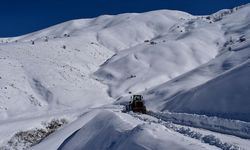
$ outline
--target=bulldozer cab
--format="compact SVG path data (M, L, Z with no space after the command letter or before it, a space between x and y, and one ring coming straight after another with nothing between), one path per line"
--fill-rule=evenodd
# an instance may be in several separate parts
M132 97L132 101L143 101L143 96L141 95L133 95Z

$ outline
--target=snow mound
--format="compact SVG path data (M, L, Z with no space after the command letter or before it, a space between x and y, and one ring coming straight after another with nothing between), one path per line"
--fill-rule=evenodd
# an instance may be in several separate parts
M163 126L155 124L153 125L146 124L138 120L127 114L121 113L115 113L111 111L99 111L91 120L78 130L77 130L66 139L58 148L58 150L68 150L75 149L73 150L96 149L113 149L117 150L128 149L134 149L138 150L149 149L168 149L170 146L172 150L178 149L214 149L211 146L203 144L194 144L195 140L187 138L185 138L185 142L177 133L173 133ZM176 136L173 140L172 136ZM47 140L52 140L51 138ZM191 145L189 144L194 143ZM186 146L189 145L189 147Z

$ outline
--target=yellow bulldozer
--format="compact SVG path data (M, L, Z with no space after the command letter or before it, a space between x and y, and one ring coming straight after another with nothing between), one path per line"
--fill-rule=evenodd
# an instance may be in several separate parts
M146 114L147 110L146 112L146 106L144 105L143 96L141 95L133 95L132 97L131 95L131 100L128 104L127 106L126 104L126 111L130 111L137 112L141 113Z

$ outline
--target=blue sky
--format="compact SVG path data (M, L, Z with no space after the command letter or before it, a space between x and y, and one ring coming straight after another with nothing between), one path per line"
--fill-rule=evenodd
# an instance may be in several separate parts
M250 3L250 0L5 0L0 2L0 37L8 37L20 35L36 31L59 23L73 19L84 18L89 18L98 16L104 14L116 14L128 12L144 12L152 10L165 9L171 9L185 11L195 15L204 15L213 13L221 9L226 8L232 8L243 4Z

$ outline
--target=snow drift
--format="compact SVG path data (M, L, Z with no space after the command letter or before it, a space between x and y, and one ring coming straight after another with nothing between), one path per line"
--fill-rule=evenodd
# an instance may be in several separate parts
M133 149L137 150L150 149L166 149L170 148L174 150L181 149L198 149L216 149L215 147L209 146L203 143L196 144L195 140L187 138L186 137L184 142L183 139L178 133L173 133L163 126L155 124L150 125L138 120L127 114L121 113L115 113L111 111L98 111L93 112L89 112L95 115L86 115L91 117L92 119L90 120L79 129L70 135L57 149L60 150L66 150L95 149L101 149L118 150ZM53 141L57 143L55 138L56 136L46 139L44 143L33 148L36 149L43 148L42 145L47 144ZM84 114L80 120L84 120L85 117ZM75 124L81 123L79 121ZM73 125L71 128L75 126ZM173 139L172 137L176 137Z

